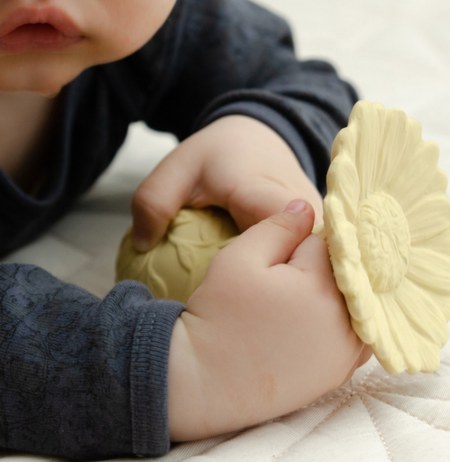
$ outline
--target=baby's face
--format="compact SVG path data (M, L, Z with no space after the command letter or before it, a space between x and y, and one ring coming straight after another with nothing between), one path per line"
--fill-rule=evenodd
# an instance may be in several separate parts
M177 0L0 0L0 92L29 91L51 96L57 94L63 86L75 78L85 69L94 65L115 61L133 53L149 40L166 20Z

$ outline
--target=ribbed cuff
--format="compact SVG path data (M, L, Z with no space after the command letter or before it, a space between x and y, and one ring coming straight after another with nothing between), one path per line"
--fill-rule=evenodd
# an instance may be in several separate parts
M142 310L138 319L133 342L130 375L131 389L131 405L133 441L133 454L141 456L156 456L164 454L170 449L170 440L168 420L168 365L171 336L175 322L185 307L177 302L158 301L152 300L152 311Z

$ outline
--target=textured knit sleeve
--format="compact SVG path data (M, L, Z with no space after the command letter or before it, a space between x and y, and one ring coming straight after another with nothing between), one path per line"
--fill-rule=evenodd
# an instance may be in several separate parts
M156 107L153 103L145 115L147 122L155 128L173 132L181 139L218 118L232 114L241 114L253 117L267 124L280 134L291 147L304 169L319 189L323 192L331 144L338 130L347 123L349 113L356 99L355 91L349 84L341 80L332 66L324 61L302 61L297 58L290 29L285 20L246 0L179 0L173 13L165 27L155 39L168 55L165 62L163 84L158 89L158 99Z
M0 448L77 459L94 459L132 454L154 456L167 452L169 448L167 397L167 372L169 345L173 326L183 307L176 303L153 300L145 287L133 282L125 282L116 286L107 297L101 300L74 286L62 283L38 267L10 264L0 265Z

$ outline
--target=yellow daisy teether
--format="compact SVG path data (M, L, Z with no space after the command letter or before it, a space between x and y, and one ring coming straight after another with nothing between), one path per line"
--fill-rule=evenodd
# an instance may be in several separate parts
M328 192L324 202L324 232L328 245L337 285L344 296L351 316L352 326L363 342L370 345L381 364L388 372L402 372L433 371L439 367L440 349L447 341L450 312L450 201L446 194L447 178L437 167L438 151L436 146L422 140L420 125L400 111L388 110L377 104L359 102L354 107L348 125L336 137L332 151L332 160L327 179Z

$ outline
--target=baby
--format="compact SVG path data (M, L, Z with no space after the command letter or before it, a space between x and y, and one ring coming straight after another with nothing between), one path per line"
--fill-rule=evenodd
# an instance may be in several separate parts
M4 449L87 459L135 454L155 457L168 451L171 441L186 441L241 429L298 409L346 381L369 355L351 328L345 304L336 288L325 243L311 234L313 223L321 220L322 198L331 142L346 120L357 96L324 61L297 61L288 25L282 19L245 0L4 0L0 5L0 253L5 254L33 239L72 206L111 162L125 138L129 124L140 119L154 129L173 132L181 142L138 187L132 205L134 247L143 252L157 243L181 207L221 206L230 213L242 233L214 259L205 279L186 304L156 299L139 282L127 281L116 285L103 300L54 278L39 267L16 264L0 264L0 447Z

